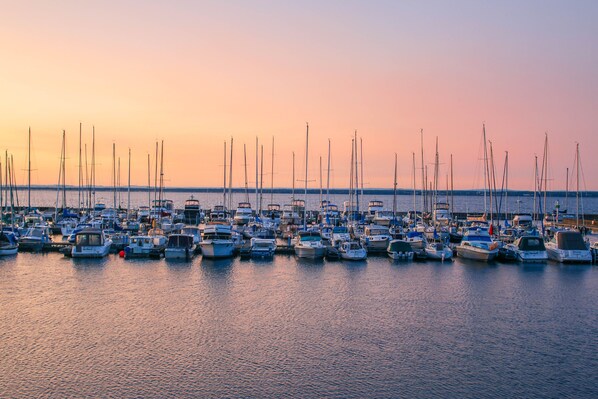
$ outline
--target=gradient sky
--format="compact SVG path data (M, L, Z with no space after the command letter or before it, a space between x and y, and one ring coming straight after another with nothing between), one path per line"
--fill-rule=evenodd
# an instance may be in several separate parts
M319 156L326 165L327 139L332 139L331 185L335 187L348 187L351 138L355 129L363 141L365 187L392 187L394 152L399 156L399 187L411 188L412 151L419 155L420 128L424 128L426 161L432 174L435 136L440 141L440 187L445 188L450 154L454 157L455 188L469 189L483 186L480 148L483 122L493 146L497 173L501 179L505 151L509 151L509 188L533 189L534 155L542 156L545 132L549 138L549 189L565 189L565 168L574 166L575 142L580 143L583 170L582 188L597 190L598 38L598 2L594 1L214 1L25 1L3 3L0 18L0 149L14 153L18 184L26 182L27 128L32 128L32 184L53 184L57 182L62 128L67 132L67 184L77 184L78 125L83 123L83 139L90 149L92 124L96 127L97 184L111 185L112 142L116 144L125 183L127 150L131 148L133 156L132 185L145 185L148 151L153 157L155 140L165 140L165 181L168 186L221 186L224 141L234 137L234 186L244 185L242 143L248 146L249 185L255 181L255 136L264 144L265 185L269 186L272 136L276 140L274 186L291 187L292 151L296 154L297 179L303 179L305 164L305 121L310 123L309 178L311 187L319 187Z

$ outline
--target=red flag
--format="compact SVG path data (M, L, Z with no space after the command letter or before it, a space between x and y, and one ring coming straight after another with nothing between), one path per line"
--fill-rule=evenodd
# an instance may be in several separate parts
M489 235L493 235L493 225L491 224L489 228Z

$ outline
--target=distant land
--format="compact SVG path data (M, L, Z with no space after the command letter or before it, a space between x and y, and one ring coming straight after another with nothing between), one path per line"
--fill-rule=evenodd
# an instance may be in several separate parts
M223 187L169 187L162 190L166 192L201 193L218 193L223 191ZM362 192L366 195L393 195L393 189L389 188L364 188ZM483 189L472 189L470 190L453 190L453 195L472 196L476 196L483 195ZM526 190L508 190L509 196L533 196L535 192ZM32 185L30 190L57 190L56 185ZM349 188L331 188L329 193L337 195L349 195ZM274 188L272 191L276 194L288 194L292 193L292 188ZM548 191L546 196L553 197L565 197L566 191ZM114 187L108 186L95 186L95 192L110 192L114 190ZM581 191L582 197L598 197L598 191ZM397 195L413 195L413 189L397 189ZM131 191L140 192L148 191L148 186L131 186ZM233 193L245 193L245 187L236 187L231 189ZM310 188L306 191L310 194L319 194L320 188ZM76 191L80 188L76 186L66 186L65 189L69 191ZM16 186L19 191L27 190L27 186ZM299 194L304 192L304 188L298 188L294 191ZM569 191L568 196L575 197L575 191ZM264 187L263 192L269 194L271 190ZM129 188L121 186L119 190L122 192ZM255 193L255 187L248 190ZM446 193L446 190L439 190L439 193ZM497 194L500 194L501 190L496 190ZM417 189L418 195L421 190ZM83 190L87 191L88 187Z

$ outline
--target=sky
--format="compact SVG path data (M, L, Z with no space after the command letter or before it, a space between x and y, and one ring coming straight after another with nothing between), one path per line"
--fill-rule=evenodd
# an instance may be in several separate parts
M424 141L424 164L432 180L437 138L439 153L439 188L446 188L452 154L454 189L483 188L482 125L491 143L498 187L502 185L505 157L508 150L508 188L533 190L535 156L541 167L545 134L548 138L548 188L565 190L567 167L575 182L575 150L579 142L581 164L580 189L598 190L597 123L598 85L598 2L592 1L212 1L21 1L2 1L0 17L0 150L13 155L17 184L27 184L27 131L31 127L31 184L56 184L59 172L62 131L66 130L66 183L78 184L79 123L82 127L82 150L91 164L92 126L96 133L96 184L112 185L112 145L121 163L121 184L127 183L128 152L131 148L131 185L147 185L147 158L150 153L153 180L156 141L164 141L164 185L220 187L223 181L224 143L233 139L233 186L243 187L245 163L248 170L248 185L255 185L256 137L263 148L264 187L292 187L293 152L295 156L295 186L303 187L305 178L306 126L309 122L308 183L312 189L320 186L320 158L324 187L327 183L328 140L331 148L330 187L349 186L352 138L357 134L365 188L392 188L395 155L398 159L398 187L413 187L413 152L416 156L416 184L421 187L421 129Z

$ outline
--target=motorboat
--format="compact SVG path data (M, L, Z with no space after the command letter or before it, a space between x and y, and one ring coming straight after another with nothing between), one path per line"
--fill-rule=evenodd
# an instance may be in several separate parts
M189 260L193 257L195 252L196 244L194 244L194 236L187 234L172 234L168 237L168 241L164 251L165 259L180 259Z
M339 253L341 258L347 260L363 260L367 258L367 253L366 249L362 246L360 242L355 240L350 241L346 241L342 242L338 248Z
M444 202L436 202L433 207L432 217L435 222L443 225L447 225L451 219L450 207L448 203Z
M45 225L40 225L28 228L24 233L22 233L18 241L20 251L38 252L43 249L45 245L52 242L49 227Z
M191 225L195 225L199 224L202 219L200 203L193 195L185 201L183 215L184 213L184 223Z
M162 254L164 252L167 240L165 236L155 236L144 235L140 236L131 236L129 244L124 249L124 259L143 258L148 258L152 257L159 258Z
M250 256L254 258L272 258L275 252L276 248L276 242L275 238L264 238L252 237L250 243Z
M498 254L498 243L494 242L486 230L478 227L473 227L466 230L464 234L461 242L456 248L458 256L468 259L484 261L490 261L496 258Z
M294 248L295 249L295 253L299 258L322 259L326 253L326 246L323 244L320 232L308 230L309 231L299 231L296 240Z
M391 238L389 228L385 226L375 225L366 225L364 229L364 233L361 239L362 244L366 249L368 253L379 253L383 252L387 249L389 242Z
M592 254L582 235L579 231L569 230L559 230L561 231L556 231L552 239L546 244L546 248L549 259L565 263L588 263L592 261Z
M15 255L18 251L18 240L15 234L11 232L0 231L0 256Z
M181 233L193 236L193 240L194 244L198 247L196 248L199 249L199 245L201 241L201 230L196 226L185 226L181 229Z
M75 242L71 249L71 256L74 258L100 258L108 255L113 241L106 237L103 231L99 229L84 229L75 234Z
M375 215L373 217L373 223L377 225L386 226L390 226L393 221L395 218L394 212L390 211L386 211L382 210L380 211L376 211Z
M230 225L224 224L209 224L205 226L202 234L202 238L200 245L203 257L210 258L221 258L232 257L234 254L235 246L232 237L232 230Z
M548 259L548 254L542 237L538 236L521 236L511 244L507 244L507 247L513 250L516 254L517 260L525 262L546 262Z
M234 219L234 223L238 225L245 225L249 223L253 218L253 211L249 202L243 202L239 203L235 213Z
M425 250L426 255L427 259L444 261L447 260L451 260L453 256L453 252L450 247L441 242L431 242L426 245Z
M351 240L351 236L347 227L345 226L335 226L337 227L333 227L332 234L332 244L335 246L340 245L342 242Z
M369 200L367 209L366 218L365 216L366 221L371 222L374 220L376 213L384 210L384 206L383 201L375 199L370 201Z
M413 260L414 252L411 246L407 241L399 239L394 239L389 242L387 249L387 254L391 259L396 260Z

